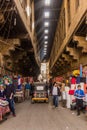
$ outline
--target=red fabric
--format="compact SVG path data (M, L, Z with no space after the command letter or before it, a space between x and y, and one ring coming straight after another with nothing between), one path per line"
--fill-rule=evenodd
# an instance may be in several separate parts
M87 95L87 84L84 84L84 91Z
M69 95L74 95L74 90L69 90Z
M0 121L2 121L2 116L9 112L10 112L9 106L4 106L6 107L0 106Z
M71 82L71 84L76 84L76 78L72 77Z

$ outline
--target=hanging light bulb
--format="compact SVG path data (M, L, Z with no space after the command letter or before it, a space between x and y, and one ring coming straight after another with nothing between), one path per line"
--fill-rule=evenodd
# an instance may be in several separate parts
M85 40L87 41L87 12L86 14L86 23L85 21L86 27L86 36Z
M16 18L14 18L14 26L16 26Z
M86 35L86 39L85 39L87 42L87 33Z

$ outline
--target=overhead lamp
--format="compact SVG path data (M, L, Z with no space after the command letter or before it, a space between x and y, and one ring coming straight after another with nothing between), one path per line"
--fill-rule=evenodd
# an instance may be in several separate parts
M44 47L47 47L47 45L44 45Z
M44 39L48 39L48 36L44 36Z
M31 9L28 5L26 8L27 15L30 16L31 12Z
M50 14L49 12L45 12L44 14L45 18L49 18Z
M48 41L45 41L44 44L48 44Z
M87 33L86 35L86 42L87 40Z
M14 19L14 26L16 26L16 16Z
M44 48L44 51L48 50L46 49L48 48Z
M47 28L45 31L44 29L44 33L47 34L49 34L47 33L49 32Z
M45 5L48 6L50 5L50 0L45 0Z
M32 24L32 29L34 29L34 21Z
M46 49L43 50L46 51L48 50ZM46 53L47 52L45 52L45 53Z
M45 22L44 25L46 27L50 26L49 25L49 22Z

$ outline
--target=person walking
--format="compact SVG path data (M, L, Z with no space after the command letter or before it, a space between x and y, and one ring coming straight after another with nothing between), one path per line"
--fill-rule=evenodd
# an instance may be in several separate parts
M80 115L80 109L83 109L83 99L85 96L84 91L82 90L80 85L78 85L78 89L75 91L74 95L76 98L76 102L77 112L77 116Z
M9 106L10 110L15 118L16 115L15 113L14 102L14 94L15 92L13 84L10 84L9 79L7 78L5 78L4 82L5 86L5 90L4 91L6 98L6 99L9 103Z
M53 104L56 109L58 106L58 97L60 94L59 95L60 91L60 90L57 83L55 81L54 83L52 92L53 98Z
M31 87L29 82L27 81L25 85L25 98L28 99L29 99Z

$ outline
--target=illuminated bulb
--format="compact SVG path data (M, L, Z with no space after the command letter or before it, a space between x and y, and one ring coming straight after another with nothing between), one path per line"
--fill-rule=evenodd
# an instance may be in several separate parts
M86 42L87 40L87 33L86 35Z

